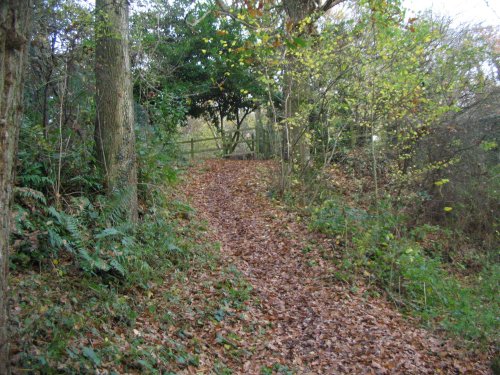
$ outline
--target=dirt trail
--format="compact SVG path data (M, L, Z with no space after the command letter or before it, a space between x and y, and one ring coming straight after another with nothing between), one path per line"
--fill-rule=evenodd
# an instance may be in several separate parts
M362 290L353 291L331 278L333 266L319 251L334 254L335 250L326 238L311 235L296 216L275 205L265 196L266 184L262 179L271 164L257 161L218 161L209 161L192 169L185 191L192 204L209 222L222 246L223 256L240 270L252 285L261 302L260 311L252 313L272 323L272 328L252 350L252 357L240 366L236 373L254 374L260 372L261 366L279 363L300 374L456 374L460 373L489 374L487 366L457 350L448 342L434 336L404 318L384 299L368 297Z

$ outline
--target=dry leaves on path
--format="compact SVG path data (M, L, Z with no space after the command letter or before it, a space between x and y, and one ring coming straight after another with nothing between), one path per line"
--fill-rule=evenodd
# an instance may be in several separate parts
M249 315L263 324L272 323L267 333L253 340L250 356L243 361L234 361L232 366L236 373L259 374L263 366L276 369L287 368L299 374L455 374L459 373L482 374L490 373L487 366L457 350L448 342L434 336L404 318L388 303L380 298L367 297L363 290L353 291L329 278L333 265L318 253L320 248L336 252L328 239L310 234L305 225L298 220L293 212L287 212L266 198L265 177L273 163L257 161L230 161L212 160L192 168L188 180L183 188L188 199L202 217L206 218L214 231L214 236L221 242L223 257L238 268L253 287L261 303L249 309Z

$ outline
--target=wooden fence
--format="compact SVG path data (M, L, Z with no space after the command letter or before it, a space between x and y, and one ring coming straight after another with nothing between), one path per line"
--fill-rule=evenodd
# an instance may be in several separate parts
M237 130L227 130L221 135L203 138L191 138L176 142L180 146L188 145L187 149L181 149L181 155L190 155L190 158L194 158L197 154L213 152L220 152L220 156L224 157L231 156L247 156L263 158L269 158L275 155L279 155L281 151L281 133L274 131L272 132L264 128L246 128ZM362 134L354 135L350 134L346 138L343 136L338 137L343 141L357 142L361 140L367 143L372 139L371 135ZM195 147L202 142L214 142L210 147ZM310 150L312 155L316 155L319 151L315 146ZM240 133L238 141L233 141L232 138L236 132ZM238 149L239 144L246 144L247 147ZM237 152L230 152L233 148L235 146ZM354 147L354 144L350 146Z
M256 130L255 128L247 128L243 129L225 131L222 135L218 136L203 138L195 138L191 137L190 139L176 142L179 145L190 145L188 150L181 151L181 154L189 154L191 158L195 158L195 154L201 153L216 152L222 152L222 156L228 156L229 148L236 147L240 144L245 144L249 147L247 152L231 153L231 155L255 155L257 151L256 138L255 134ZM196 148L195 145L201 142L207 142L209 141L214 141L217 147L209 148ZM238 141L232 141L232 136L238 132L240 133ZM250 134L249 138L246 136Z

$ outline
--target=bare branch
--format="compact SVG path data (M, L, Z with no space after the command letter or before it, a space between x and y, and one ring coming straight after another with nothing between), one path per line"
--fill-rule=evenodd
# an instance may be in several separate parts
M216 4L218 8L217 12L218 12L225 15L230 17L240 23L251 29L255 29L256 27L247 22L243 20L238 18L236 15L231 12L229 7L225 4L223 0L215 0ZM185 23L192 28L196 27L199 23L200 23L209 15L215 11L213 10L209 10L198 19L193 22L191 22L187 21L187 17L186 16Z
M339 4L345 1L346 0L327 0L319 9L320 11L325 12Z
M202 16L198 19L193 22L189 22L187 19L187 17L186 15L185 21L188 26L192 28L196 27L199 23L200 23L208 16L212 13L212 10L208 11Z
M252 25L245 21L239 18L234 14L231 12L229 7L225 4L223 0L216 0L216 3L219 8L221 13L230 17L251 29L256 29L255 25Z

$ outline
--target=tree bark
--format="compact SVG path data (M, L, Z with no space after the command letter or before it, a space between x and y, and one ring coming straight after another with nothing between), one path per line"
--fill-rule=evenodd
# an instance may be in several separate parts
M295 161L302 167L307 164L310 154L305 135L307 124L293 124L293 126L289 126L284 130L286 133L283 138L283 156L284 160L291 159L292 163ZM286 120L294 117L300 106L300 91L305 85L298 82L294 79L290 73L294 70L295 59L292 54L287 57L288 65L285 75L283 91L285 102L285 107L284 116ZM300 23L303 19L315 11L316 2L309 0L283 0L283 6L287 15L286 22L291 33L293 34Z
M108 194L112 194L118 191L127 190L129 213L127 219L135 222L137 218L137 176L134 123L133 99L128 40L128 0L96 0L97 21L96 26L96 93L97 113L95 133L97 157L104 171L105 177L105 183Z
M2 0L0 4L0 151L1 155L0 166L0 374L9 374L8 301L8 289L7 284L10 230L10 204L12 196L15 167L15 156L17 149L18 134L22 113L22 96L24 69L27 56L32 9L31 0Z
M256 155L263 158L267 158L267 154L268 154L266 146L265 138L265 134L262 117L261 108L259 107L255 109L255 113L256 143Z
M287 15L289 23L292 22L292 27L294 27L306 17L311 14L315 11L317 6L316 1L310 0L283 0L283 6Z

